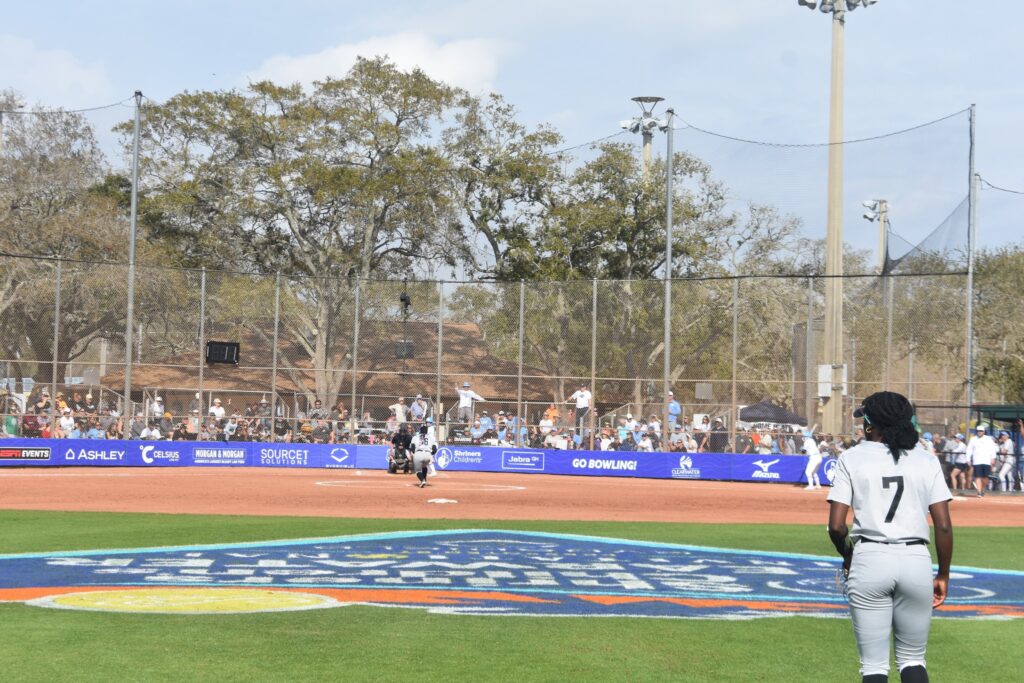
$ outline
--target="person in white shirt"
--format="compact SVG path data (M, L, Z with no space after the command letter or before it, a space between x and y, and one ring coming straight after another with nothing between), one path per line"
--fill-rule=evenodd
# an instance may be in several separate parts
M964 441L964 434L957 433L954 438L954 442L951 448L952 467L949 474L950 480L950 486L952 490L962 490L968 486L968 472L970 465L969 459L967 455L967 447Z
M166 411L161 396L155 396L150 409L152 417L159 419L163 417L163 415Z
M458 419L460 422L471 423L474 415L473 406L473 401L485 401L484 397L480 396L470 388L470 381L463 382L462 389L456 388L459 397L458 410Z
M821 487L820 482L820 478L817 472L822 460L822 456L811 430L808 430L803 433L803 440L802 449L804 454L808 456L808 461L805 470L805 477L807 480L806 490L813 490Z
M396 423L400 425L407 421L408 413L408 406L405 404L404 397L399 397L396 403L389 406L389 410L394 414Z
M854 630L860 657L862 683L882 683L888 680L891 634L895 631L895 658L903 683L928 682L925 657L933 609L943 604L947 596L954 537L949 514L950 496L939 461L920 446L913 406L904 396L891 392L878 392L867 397L853 415L864 420L866 440L838 456L831 492L828 533L842 560ZM928 516L932 518L939 572L933 577L930 552ZM847 517L852 507L854 520L852 530L847 527Z
M155 423L151 423L141 432L140 438L144 440L159 440L161 437L160 431Z
M586 418L591 408L592 398L592 394L585 383L581 383L580 388L572 394L566 402L575 402L575 425L582 434L587 425Z
M639 452L653 452L654 450L652 442L648 434L644 433L641 438L637 446L636 450Z
M546 435L550 432L554 425L554 421L546 415L539 421L538 425L542 434Z
M986 427L980 424L976 428L976 436L967 444L967 456L972 468L973 484L978 493L978 497L983 497L985 491L988 486L992 467L998 454L998 447L994 439L986 433Z
M60 431L59 438L68 438L68 435L71 433L75 426L75 421L70 408L64 408L61 416L58 421L58 426Z
M1007 431L1001 431L999 441L999 452L1001 465L997 475L997 479L1001 491L1013 491L1014 475L1016 461L1015 454L1015 445Z
M215 417L219 421L224 419L226 412L222 404L222 400L216 397L213 401L213 405L209 409L209 415Z

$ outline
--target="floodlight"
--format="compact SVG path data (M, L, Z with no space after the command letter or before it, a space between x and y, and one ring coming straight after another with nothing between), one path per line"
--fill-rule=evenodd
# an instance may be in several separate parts
M861 5L865 7L868 7L877 3L878 0L859 0Z
M879 202L876 200L866 200L862 202L862 206L873 211L877 211Z
M835 9L835 0L822 0L819 9L822 13L832 13Z
M874 222L878 218L878 214L872 211L868 211L870 212L866 212L862 215L864 219L868 220L870 222Z
M799 5L804 6L811 10L815 9L817 5L817 0L797 0Z
M631 119L627 120L620 121L620 128L625 130L629 130L633 125L635 120Z

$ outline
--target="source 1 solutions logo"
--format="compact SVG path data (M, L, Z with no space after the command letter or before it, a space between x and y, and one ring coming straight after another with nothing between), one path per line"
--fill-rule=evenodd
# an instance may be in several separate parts
M140 457L143 463L148 464L154 464L158 461L170 463L178 463L181 459L181 454L179 451L170 449L161 449L154 445L140 445Z
M9 447L0 447L0 460L49 460L51 452L50 448Z
M325 463L325 468L346 468L350 469L355 468L355 462L348 450L343 447L335 447L330 450L329 455Z
M309 450L302 448L285 448L269 447L260 449L258 454L259 460L258 465L277 466L286 466L305 467L309 466L310 455Z
M674 478L697 479L701 478L701 470L694 467L692 458L688 455L681 455L678 462L678 467L671 469L671 476Z

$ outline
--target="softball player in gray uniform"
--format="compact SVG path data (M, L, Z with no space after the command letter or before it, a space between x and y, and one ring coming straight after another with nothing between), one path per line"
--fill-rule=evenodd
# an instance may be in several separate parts
M413 457L413 467L419 482L418 486L421 488L427 486L427 477L429 468L437 451L436 439L429 433L427 424L425 424L420 427L420 432L412 439Z
M848 576L847 592L860 659L862 680L867 683L888 681L890 634L894 634L896 661L903 683L928 682L925 655L932 611L946 600L953 543L948 503L951 498L938 459L920 447L913 407L904 396L891 392L879 392L866 398L853 416L863 418L866 441L844 452L837 462L830 500L829 536L844 559L844 571ZM929 530L927 519L929 512L933 521L939 572L933 578L931 559L928 549ZM853 529L849 531L846 520L851 506L854 513Z

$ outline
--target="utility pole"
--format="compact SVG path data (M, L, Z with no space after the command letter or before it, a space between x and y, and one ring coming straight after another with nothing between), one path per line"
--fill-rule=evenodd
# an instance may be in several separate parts
M128 415L130 411L134 412L131 400L132 382L132 364L134 313L134 294L136 259L137 205L139 162L140 115L142 92L137 90L134 94L135 108L133 139L132 183L131 189L127 297L127 305L125 343L124 405L122 416Z

